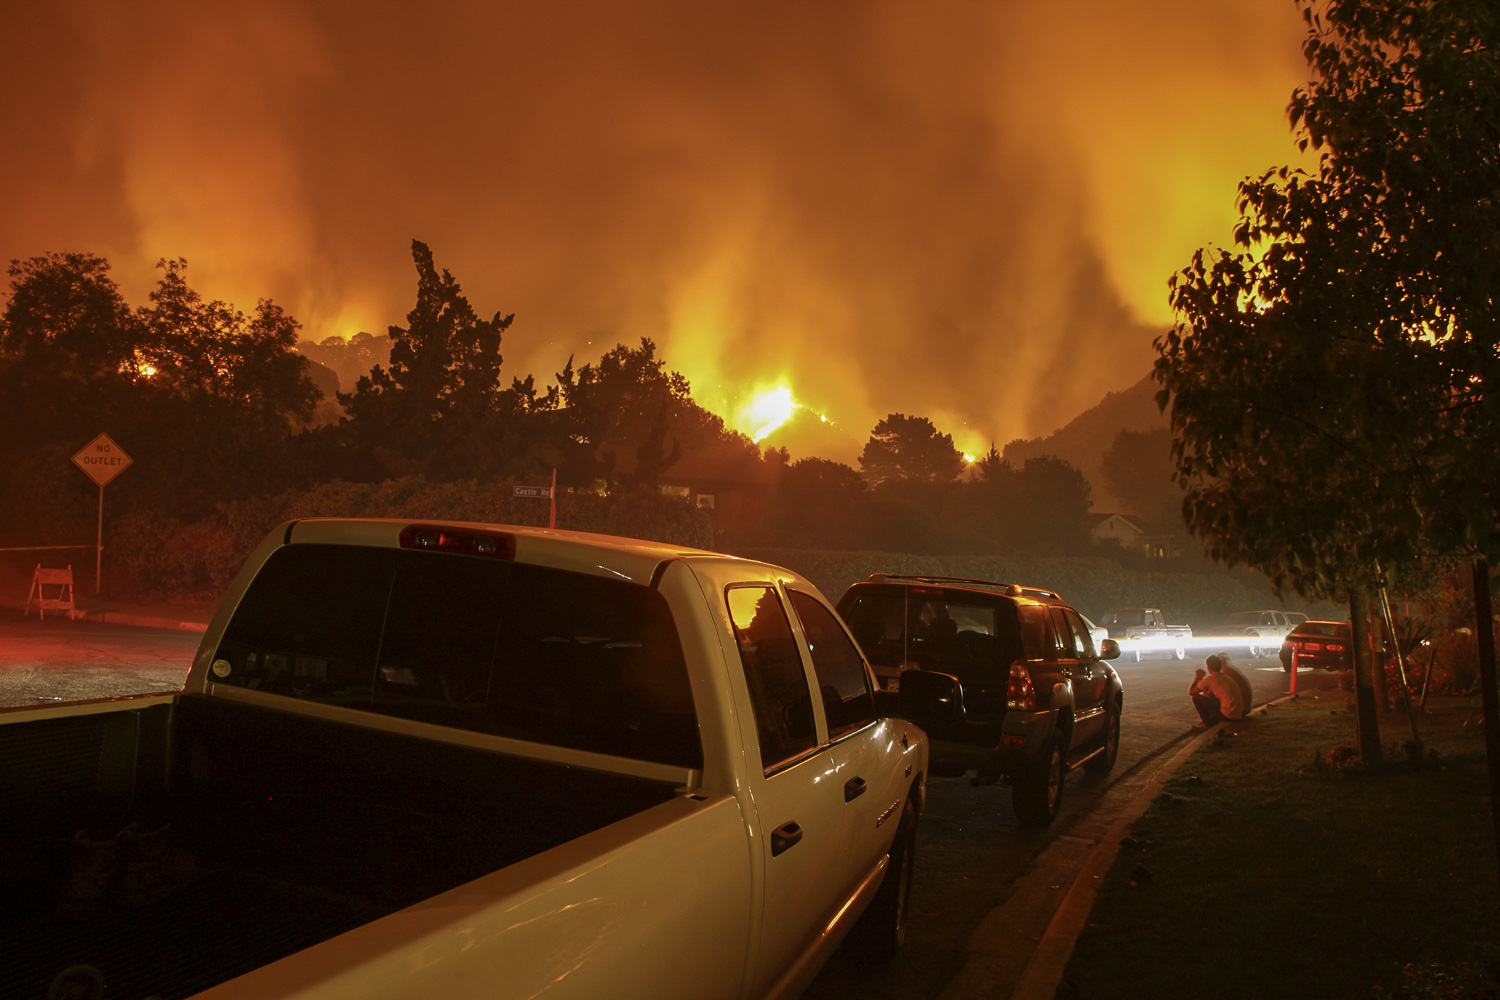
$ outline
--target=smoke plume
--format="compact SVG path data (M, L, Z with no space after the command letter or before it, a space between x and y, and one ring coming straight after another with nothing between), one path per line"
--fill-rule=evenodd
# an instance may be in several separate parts
M926 415L968 451L1048 432L1149 369L1152 338L1169 324L1165 280L1199 245L1228 242L1238 180L1294 158L1283 109L1304 74L1296 9L1259 0L1064 0L1049 4L843 0L710 4L693 2L397 3L390 0L285 0L205 5L77 0L10 7L0 20L0 126L7 137L0 258L82 249L108 256L131 303L143 303L159 258L187 257L194 287L245 308L268 296L300 319L310 340L401 324L414 296L410 239L425 240L482 313L516 312L504 350L512 373L548 379L572 355L591 361L616 343L655 338L668 365L690 377L698 401L731 419L756 391L780 386L861 442L887 412Z

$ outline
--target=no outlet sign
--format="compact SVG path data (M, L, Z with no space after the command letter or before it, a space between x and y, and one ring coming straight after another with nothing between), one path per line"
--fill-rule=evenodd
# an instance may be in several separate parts
M102 488L134 461L106 434L101 434L72 457L72 461Z

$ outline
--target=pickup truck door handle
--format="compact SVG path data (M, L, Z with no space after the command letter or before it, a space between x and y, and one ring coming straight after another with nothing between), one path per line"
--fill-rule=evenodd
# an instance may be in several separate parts
M802 829L796 821L790 821L773 831L771 837L771 851L773 858L796 844L801 840L803 833Z
M867 784L863 778L857 776L847 781L844 787L844 796L846 803L854 799L866 792Z

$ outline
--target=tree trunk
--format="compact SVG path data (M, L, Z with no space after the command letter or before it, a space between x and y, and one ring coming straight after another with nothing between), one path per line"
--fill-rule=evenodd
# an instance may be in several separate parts
M1376 699L1373 685L1370 640L1368 594L1362 587L1356 586L1350 589L1350 619L1352 632L1351 641L1355 680L1357 734L1361 761L1368 766L1378 765L1381 760L1381 748L1378 728Z
M1487 559L1481 555L1473 561L1473 584L1480 676L1491 802L1497 857L1500 864L1500 693L1497 688L1496 657L1490 575Z

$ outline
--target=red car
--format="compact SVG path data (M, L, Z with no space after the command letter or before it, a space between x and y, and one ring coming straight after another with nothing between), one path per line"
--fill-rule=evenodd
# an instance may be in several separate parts
M1290 671L1294 654L1298 669L1320 668L1327 669L1347 669L1351 667L1350 651L1352 647L1351 627L1347 622L1305 621L1298 625L1289 633L1280 649L1279 655L1284 670Z

